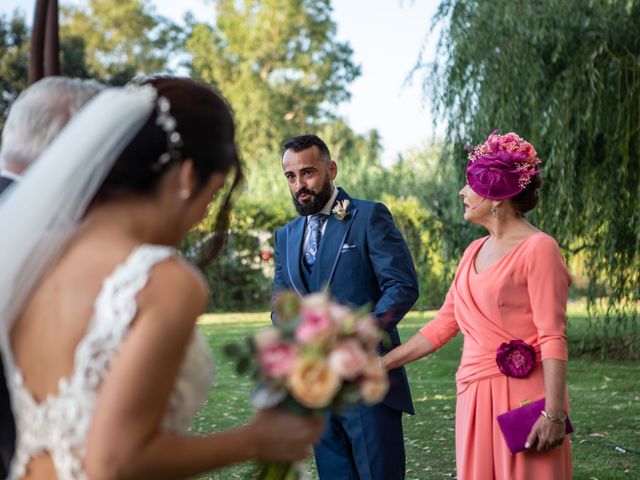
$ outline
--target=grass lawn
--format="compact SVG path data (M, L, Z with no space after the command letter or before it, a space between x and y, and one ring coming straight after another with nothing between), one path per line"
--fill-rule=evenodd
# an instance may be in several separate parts
M640 377L637 362L621 361L600 361L585 357L571 358L569 373L569 386L571 401L571 416L575 431L571 438L573 451L574 478L587 480L640 479ZM459 360L462 339L460 335L446 346L429 357L407 366L416 412L416 416L405 416L404 422L407 459L407 479L455 479L454 432L455 392L454 374ZM248 400L252 387L251 381L234 373L232 365L222 354L223 344L236 341L271 322L267 313L213 314L203 316L200 323L212 349L217 367L216 381L206 405L194 421L194 431L201 433L223 430L244 423L250 418L252 410ZM433 316L434 312L416 312L409 315L401 323L400 333L404 341ZM572 344L585 330L585 317L583 307L569 308L569 335ZM252 466L241 465L203 476L202 479L251 479ZM308 464L313 478L317 478L312 459Z

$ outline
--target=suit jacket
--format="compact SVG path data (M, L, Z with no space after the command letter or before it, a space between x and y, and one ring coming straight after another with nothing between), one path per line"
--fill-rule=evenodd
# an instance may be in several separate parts
M8 467L14 451L15 445L15 426L11 408L10 399L4 372L4 368L0 359L0 478L5 478L8 474ZM0 175L0 195L13 181Z
M383 204L352 198L340 188L336 201L350 200L348 217L341 222L333 215L329 216L320 244L308 285L303 280L301 271L302 247L305 230L306 217L300 216L275 232L275 259L274 292L285 289L293 290L300 296L320 291L328 287L333 298L341 303L358 307L368 305L390 337L391 345L388 350L400 344L397 324L415 303L419 295L416 273L407 245L394 223L390 212ZM406 373L403 367L389 372L390 390L383 402L391 408L414 414ZM272 313L272 322L277 321Z
M2 176L0 176L0 195L13 181L12 179Z

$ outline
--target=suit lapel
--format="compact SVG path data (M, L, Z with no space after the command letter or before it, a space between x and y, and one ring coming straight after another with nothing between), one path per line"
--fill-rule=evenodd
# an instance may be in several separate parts
M302 280L300 269L301 267L301 256L305 225L305 217L299 217L287 227L286 231L287 235L286 242L286 265L288 277L293 288L299 296L309 293Z
M325 288L330 284L347 235L353 223L357 211L352 204L348 207L349 215L345 220L338 220L332 213L327 220L326 228L320 242L316 263L314 266L310 282L310 290L317 291L321 288ZM350 197L341 188L335 202L347 199L351 201Z

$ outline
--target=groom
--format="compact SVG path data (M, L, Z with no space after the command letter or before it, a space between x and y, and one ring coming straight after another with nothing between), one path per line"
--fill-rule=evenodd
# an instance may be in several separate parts
M282 166L299 217L277 231L275 235L275 265L274 291L289 289L302 296L328 287L333 298L341 303L357 306L367 305L390 337L391 349L400 344L397 324L412 307L419 295L415 270L409 251L388 210L383 204L352 198L343 190L333 186L337 173L337 165L324 142L316 135L301 135L285 142ZM400 368L389 372L390 390L381 404L374 406L363 406L331 415L327 422L327 429L315 450L316 462L321 480L399 480L405 478L405 457L402 424L402 412L414 414L406 373ZM272 313L272 321L278 321Z

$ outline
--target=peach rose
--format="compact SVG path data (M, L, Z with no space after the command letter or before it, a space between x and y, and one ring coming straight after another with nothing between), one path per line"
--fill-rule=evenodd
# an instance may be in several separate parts
M360 390L363 401L367 404L372 405L378 403L383 400L389 388L389 382L386 371L381 367L379 358L377 357L370 356L364 372L364 377L360 383Z
M261 367L267 376L274 378L280 379L288 377L298 363L299 356L296 348L292 345L282 341L277 341L258 350L258 362Z
M302 313L302 321L297 327L295 333L296 340L304 344L321 341L329 335L335 330L334 325L326 311L321 310L309 309L303 306Z
M289 389L294 398L304 406L311 408L323 408L328 406L340 388L342 383L340 378L329 366L326 360L321 358L303 360L297 364L288 380Z
M353 380L362 373L367 363L368 358L360 343L354 339L349 339L339 343L330 353L328 357L328 361L330 368L334 371L341 377L348 380Z

